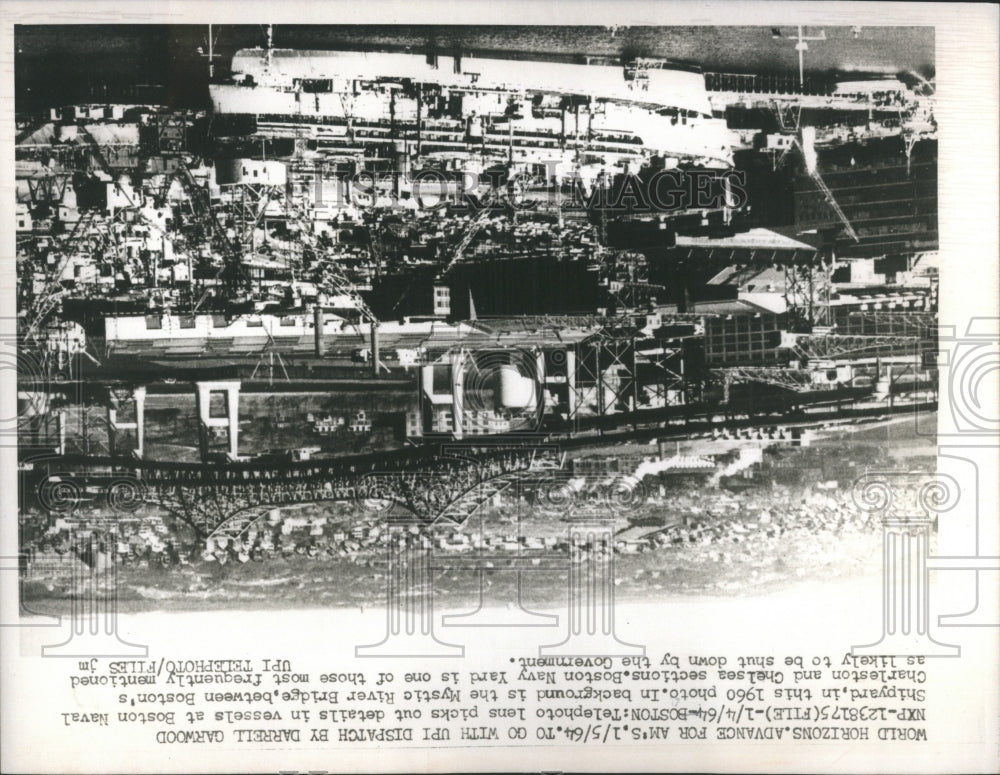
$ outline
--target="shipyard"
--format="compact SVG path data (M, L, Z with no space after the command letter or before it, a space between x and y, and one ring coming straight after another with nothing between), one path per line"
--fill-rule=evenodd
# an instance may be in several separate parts
M848 574L847 552L879 529L852 502L851 486L867 467L933 465L935 425L938 281L937 135L933 70L830 67L828 49L864 40L867 29L761 28L758 33L789 65L762 70L597 49L588 55L370 44L300 45L279 26L201 29L185 60L200 80L182 100L165 84L131 82L48 97L19 91L16 148L18 340L3 345L18 369L17 435L23 584L50 604L73 567L122 572L134 606L319 603L373 604L403 563L420 589L431 575L451 580L433 593L452 602L506 598L524 578L539 579L538 596L582 562L604 569L615 554L620 594L743 589L809 573L819 554Z

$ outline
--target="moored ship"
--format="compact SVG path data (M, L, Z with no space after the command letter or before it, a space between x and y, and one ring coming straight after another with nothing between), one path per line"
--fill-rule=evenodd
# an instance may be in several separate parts
M307 51L263 48L239 50L232 59L232 81L209 86L216 132L302 138L323 154L376 154L383 147L412 156L489 162L593 164L620 166L659 157L729 166L732 146L725 121L714 117L702 73L659 60L641 59L618 65L354 51Z

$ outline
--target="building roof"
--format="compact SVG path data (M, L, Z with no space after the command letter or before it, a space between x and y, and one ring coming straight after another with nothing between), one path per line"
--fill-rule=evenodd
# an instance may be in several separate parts
M27 146L50 145L54 142L55 134L54 124L51 121L26 132L28 133L17 139L17 146Z
M695 302L689 305L688 314L716 315L774 313L774 311L760 304L742 299L732 299L730 300L704 301ZM677 305L657 305L657 312L669 315L677 312Z
M764 249L779 250L800 250L814 252L815 248L809 244L773 230L764 228L754 228L744 232L739 232L730 236L718 238L698 236L677 235L676 240L677 246L703 247L710 248Z
M85 126L86 132L78 136L78 142L85 143L89 142L87 135L98 145L137 145L139 141L138 125L134 124L112 123L102 123L100 124L89 124Z
M735 266L727 267L709 280L707 284L715 286L729 286L738 288L742 292L771 292L784 290L785 284L785 272L781 269L768 265L763 267L755 266L739 267Z
M72 137L72 142L81 145L137 145L139 141L138 125L133 123L100 123L80 126L81 131L75 131ZM48 122L21 136L17 142L18 147L41 146L48 146L59 143L59 133L54 122ZM69 125L72 132L73 125Z

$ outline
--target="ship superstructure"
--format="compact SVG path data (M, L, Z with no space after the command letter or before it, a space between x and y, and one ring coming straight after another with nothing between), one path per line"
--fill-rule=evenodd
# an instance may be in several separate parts
M526 163L604 164L610 166L641 164L653 156L729 166L732 142L724 119L714 117L701 72L675 67L659 60L639 60L619 65L371 52L243 49L232 58L232 83L210 85L210 95L219 130L312 140L321 152L352 154L385 143L414 156Z

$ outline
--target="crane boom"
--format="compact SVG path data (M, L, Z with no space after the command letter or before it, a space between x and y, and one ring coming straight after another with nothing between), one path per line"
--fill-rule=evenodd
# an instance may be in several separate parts
M371 322L377 322L377 318L356 290L354 284L335 260L328 256L321 255L311 236L311 232L306 223L302 212L296 210L288 212L288 221L297 228L299 236L299 244L308 245L315 253L315 260L318 265L316 284L325 292L338 293L351 297L362 317Z
M806 161L806 168L808 173L819 189L827 202L834 211L838 218L843 224L848 234L856 243L860 243L860 238L847 217L837 202L832 192L823 180L817 168ZM806 155L798 137L794 137L793 141L805 161Z
M462 237L453 251L448 262L437 275L437 279L441 279L448 274L463 257L466 250L491 214L490 203L484 202L482 208L469 223Z
M179 159L179 178L190 198L197 206L194 210L195 215L207 228L212 245L222 254L223 264L215 278L223 277L227 288L231 290L250 284L250 278L242 261L242 247L233 244L218 221L207 192L196 181L190 169L183 159ZM195 309L199 307L207 295L207 291L196 304Z

